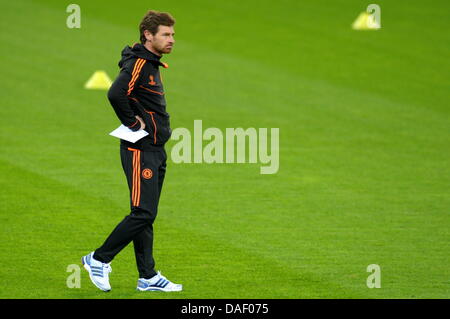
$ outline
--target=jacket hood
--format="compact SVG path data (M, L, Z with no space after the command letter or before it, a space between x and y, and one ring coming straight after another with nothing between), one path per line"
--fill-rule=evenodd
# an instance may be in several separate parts
M123 65L127 60L135 58L135 57L145 59L154 64L164 66L162 67L167 68L168 66L167 64L160 61L161 57L157 55L145 48L145 46L139 43L136 43L131 47L127 45L121 52L122 57L118 64L121 69Z

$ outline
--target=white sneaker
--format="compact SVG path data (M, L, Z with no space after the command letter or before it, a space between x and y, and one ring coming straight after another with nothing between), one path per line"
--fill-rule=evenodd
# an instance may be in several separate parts
M171 282L158 271L157 275L156 275L150 279L138 278L137 290L142 291L158 291L171 292L182 291L182 284L176 284Z
M111 287L109 283L109 273L113 271L109 263L103 263L94 259L93 256L94 252L87 255L82 257L82 263L84 267L88 272L91 280L95 286L104 291L107 292L111 290Z

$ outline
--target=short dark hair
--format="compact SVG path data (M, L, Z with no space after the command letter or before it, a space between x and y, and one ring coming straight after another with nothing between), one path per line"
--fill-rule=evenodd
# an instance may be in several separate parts
M139 26L140 34L140 40L142 44L145 44L146 40L144 33L145 30L148 30L151 34L155 35L158 31L160 25L168 26L172 26L175 24L175 20L169 13L150 10L146 14L143 18Z

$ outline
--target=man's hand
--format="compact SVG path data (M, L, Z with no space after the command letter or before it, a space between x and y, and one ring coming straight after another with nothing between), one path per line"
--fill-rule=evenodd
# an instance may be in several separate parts
M135 115L136 119L140 122L140 129L138 130L144 130L145 128L145 124L142 118L141 117L136 115L136 117Z

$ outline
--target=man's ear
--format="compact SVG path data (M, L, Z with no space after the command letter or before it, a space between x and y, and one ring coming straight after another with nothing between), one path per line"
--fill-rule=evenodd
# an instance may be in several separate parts
M144 30L144 35L146 39L150 42L152 42L153 38L153 34L149 31L148 30Z

